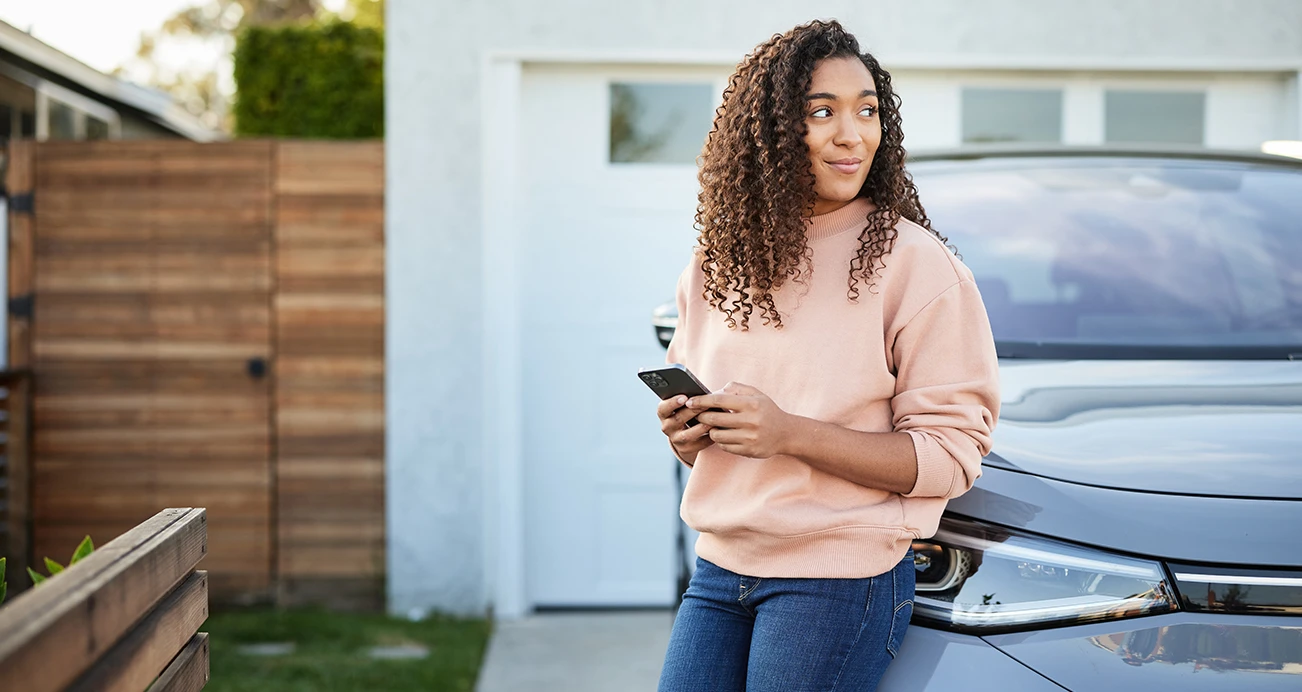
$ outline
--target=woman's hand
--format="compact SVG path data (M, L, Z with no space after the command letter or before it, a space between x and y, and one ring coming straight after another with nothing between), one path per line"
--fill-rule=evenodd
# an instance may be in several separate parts
M686 407L687 397L680 396L661 401L657 409L657 413L661 421L662 431L668 438L680 458L690 465L694 463L696 454L714 443L708 434L712 427L699 421L695 426L687 427L687 422L698 417L698 411Z
M766 395L754 387L737 383L730 383L718 392L703 396L694 397L687 402L687 409L696 412L700 423L710 428L709 438L723 450L740 456L762 459L785 453L798 426L800 418L782 410ZM712 408L722 409L726 412L707 411Z

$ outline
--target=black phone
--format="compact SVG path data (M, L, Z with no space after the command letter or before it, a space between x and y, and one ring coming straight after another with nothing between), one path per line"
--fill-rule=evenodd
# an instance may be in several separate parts
M690 398L709 394L710 390L683 365L678 364L664 366L639 370L639 378L663 400L682 395ZM694 426L699 422L694 418L687 422L688 427ZM722 409L715 408L711 411L722 412Z

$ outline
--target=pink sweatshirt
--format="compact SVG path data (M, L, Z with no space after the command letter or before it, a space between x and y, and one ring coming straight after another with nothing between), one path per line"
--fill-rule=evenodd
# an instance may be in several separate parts
M789 281L773 296L785 327L777 331L752 314L749 331L731 330L702 297L703 277L698 254L682 274L677 287L678 324L666 361L685 365L714 391L733 381L759 388L786 412L866 432L904 431L912 437L918 461L917 485L907 494L862 486L821 471L793 457L743 458L710 446L698 454L681 505L681 518L701 533L696 548L699 556L734 572L757 577L856 578L882 575L901 560L914 539L933 535L948 499L966 492L980 473L980 460L989 450L999 408L997 357L987 315L971 272L931 233L906 219L899 222L897 240L870 292L861 280L858 304L847 298L849 267L872 203L862 197L839 210L810 219L807 234L813 253L813 274L805 276L806 286Z

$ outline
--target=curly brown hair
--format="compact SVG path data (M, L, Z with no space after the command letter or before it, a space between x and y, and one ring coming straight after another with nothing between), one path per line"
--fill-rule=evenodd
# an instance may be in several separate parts
M869 198L877 207L866 217L857 254L849 263L848 298L857 303L862 280L872 289L873 279L897 237L895 227L902 216L921 225L947 244L949 240L932 229L910 175L906 172L899 104L888 73L872 55L860 51L857 40L836 21L813 21L767 40L744 58L730 79L701 156L699 176L701 188L695 221L705 281L704 298L725 315L728 327L746 330L756 305L765 324L783 327L772 295L790 279L801 283L812 270L812 252L806 241L805 219L812 215L816 199L806 137L806 97L816 65L825 59L847 57L861 60L873 76L880 107L882 138L859 196Z

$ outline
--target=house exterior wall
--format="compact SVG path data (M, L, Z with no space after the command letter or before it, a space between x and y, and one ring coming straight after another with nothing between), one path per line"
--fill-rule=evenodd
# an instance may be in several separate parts
M182 136L151 121L119 111L121 122L121 139L178 139Z
M956 144L958 85L974 71L1003 79L1024 71L1066 83L1064 140L1082 143L1099 138L1102 126L1091 107L1101 98L1100 84L1116 76L1134 80L1136 68L1208 82L1207 144L1250 147L1254 137L1300 138L1298 72L1302 67L1302 3L1285 0L1115 0L1047 6L1035 0L885 2L878 0L814 1L798 5L777 0L674 0L630 4L596 0L488 0L473 3L389 0L386 71L387 193L387 477L389 609L401 613L430 608L459 613L482 613L491 607L501 565L493 547L506 528L496 522L500 470L485 462L496 426L511 430L486 387L498 330L482 318L499 293L485 282L485 218L497 212L482 203L502 191L484 190L485 167L512 167L510 159L485 160L486 151L512 156L500 146L514 135L485 128L485 84L507 95L491 103L510 103L520 72L488 58L711 64L727 72L746 52L771 35L816 17L836 17L899 76L911 146ZM490 170L489 181L511 180Z

